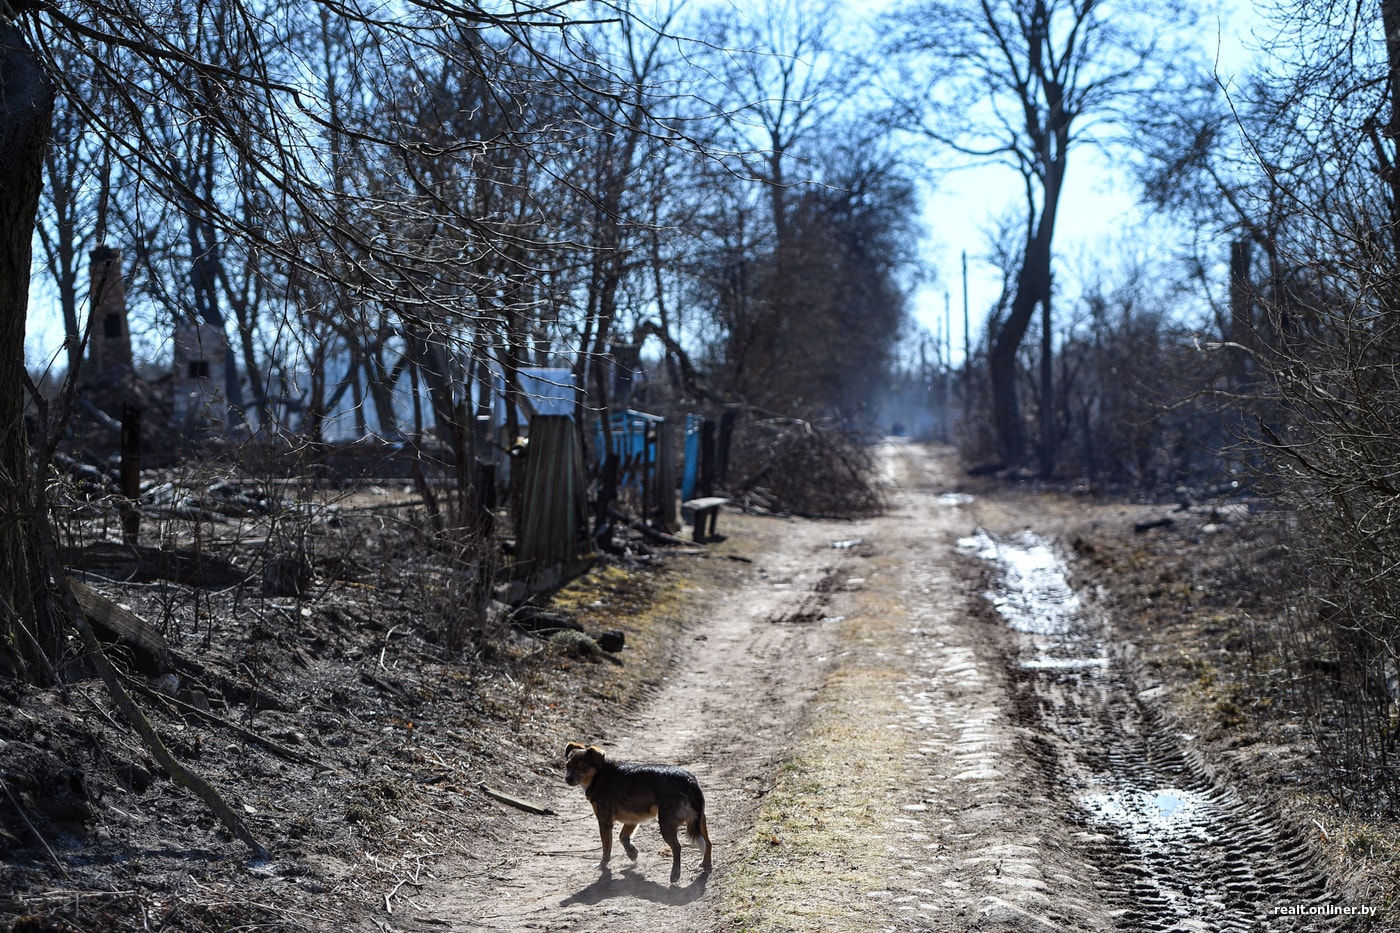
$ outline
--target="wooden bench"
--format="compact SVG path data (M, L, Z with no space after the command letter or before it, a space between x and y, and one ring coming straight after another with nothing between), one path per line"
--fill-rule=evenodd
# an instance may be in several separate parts
M693 513L693 541L702 542L715 537L718 512L721 506L728 504L732 500L728 498L711 496L688 500L682 503L682 508Z

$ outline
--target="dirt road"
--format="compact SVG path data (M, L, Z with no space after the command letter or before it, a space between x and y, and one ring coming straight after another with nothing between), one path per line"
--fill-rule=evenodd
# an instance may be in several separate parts
M616 757L681 763L699 775L708 799L716 867L702 875L699 848L686 849L680 884L669 884L670 859L652 822L639 828L637 862L615 848L610 872L599 872L596 827L580 790L543 782L535 797L558 817L503 816L509 846L480 853L419 891L412 919L397 920L395 929L512 930L1278 930L1349 929L1351 905L1331 903L1303 839L1213 773L1155 707L1154 687L1135 673L1128 650L1114 643L1111 620L1099 618L1068 586L1052 535L1065 517L1028 499L991 501L958 494L950 464L923 447L891 444L885 451L894 508L875 521L839 523L724 516L736 586L691 596L695 611L674 669L655 695L600 736L559 736L598 743Z

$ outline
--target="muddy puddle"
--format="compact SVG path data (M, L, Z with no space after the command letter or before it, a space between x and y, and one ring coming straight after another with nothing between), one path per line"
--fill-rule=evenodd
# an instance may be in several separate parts
M1014 635L1014 646L1008 656L1014 714L1036 739L1025 744L1042 769L1088 857L1102 872L1097 884L1104 902L1116 912L1116 929L1136 931L1251 931L1336 930L1355 927L1359 912L1329 896L1306 839L1266 810L1248 802L1194 754L1188 738L1175 734L1154 709L1150 693L1140 694L1107 640L1108 625L1085 608L1051 542L1029 532L1001 539L980 531L958 543L961 549L988 562L994 569L989 599Z

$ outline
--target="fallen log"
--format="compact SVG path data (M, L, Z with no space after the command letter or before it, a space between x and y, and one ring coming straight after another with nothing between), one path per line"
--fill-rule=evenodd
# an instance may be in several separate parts
M160 632L135 613L123 608L82 581L70 575L66 578L83 613L93 626L105 633L113 640L128 645L136 654L139 668L150 676L155 676L165 668L171 654L170 648Z

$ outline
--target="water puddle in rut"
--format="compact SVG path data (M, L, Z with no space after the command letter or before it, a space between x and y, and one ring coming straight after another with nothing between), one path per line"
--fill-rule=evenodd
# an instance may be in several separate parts
M1052 544L1029 531L1005 539L979 530L958 545L991 564L997 571L988 599L1020 641L1011 666L1018 712L1032 729L1055 738L1041 762L1050 780L1062 788L1072 804L1069 820L1085 827L1083 838L1092 858L1102 867L1104 898L1122 911L1118 929L1141 931L1195 930L1236 931L1336 930L1321 875L1313 868L1306 840L1220 782L1138 697L1126 673L1105 648L1103 627L1086 613Z

